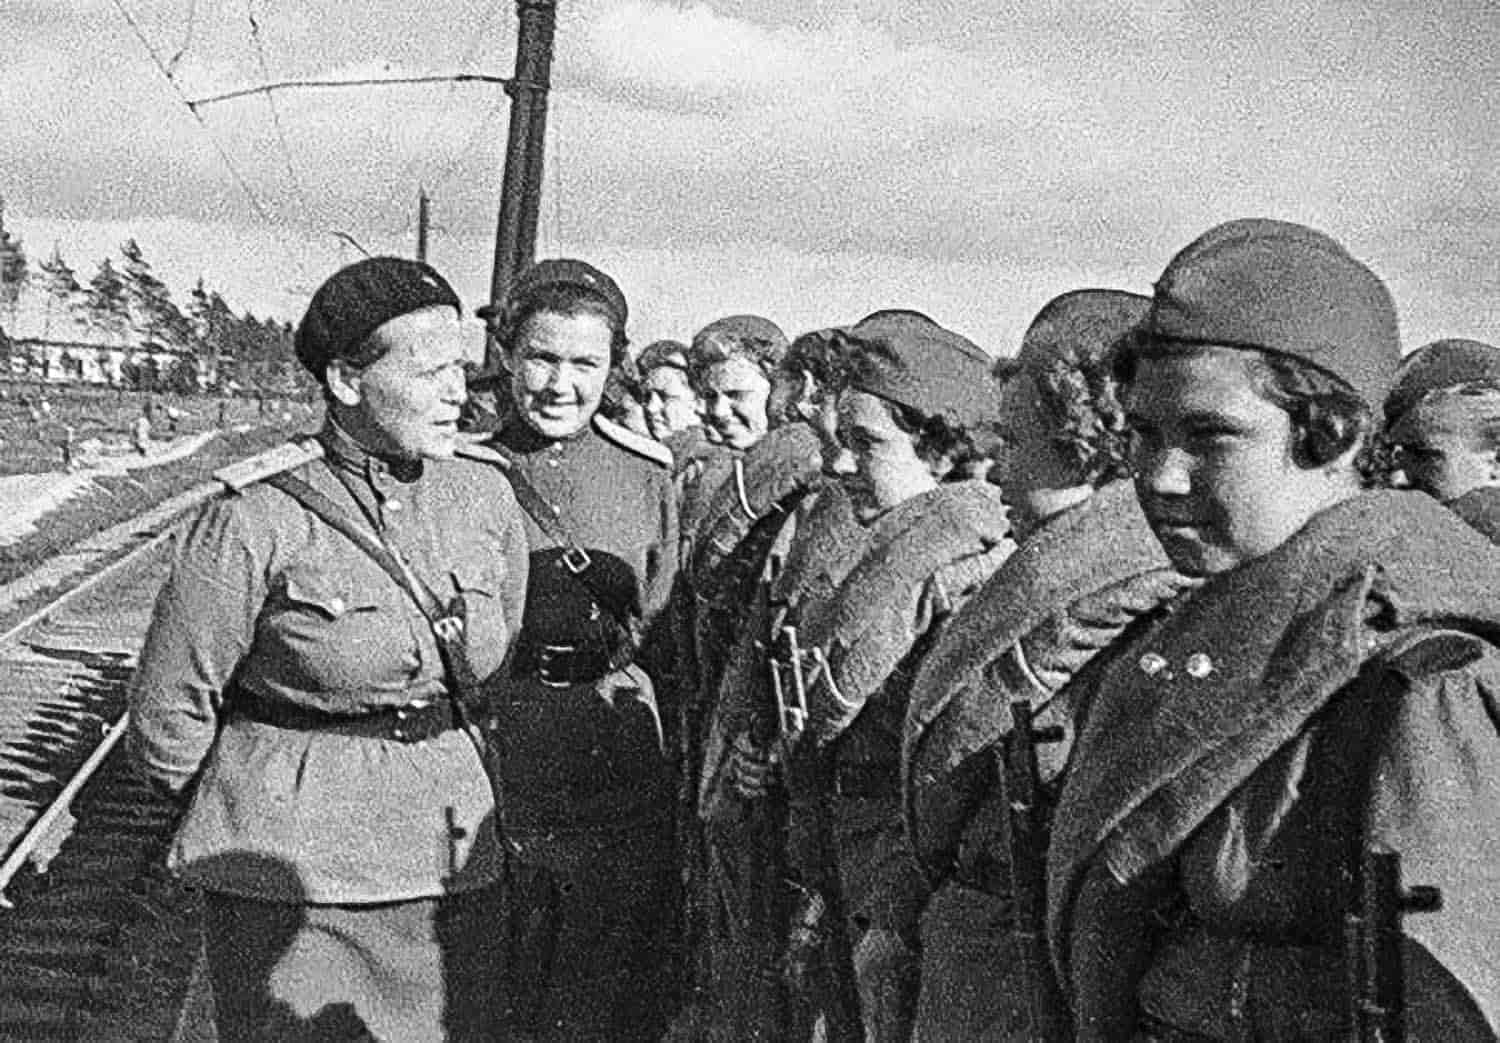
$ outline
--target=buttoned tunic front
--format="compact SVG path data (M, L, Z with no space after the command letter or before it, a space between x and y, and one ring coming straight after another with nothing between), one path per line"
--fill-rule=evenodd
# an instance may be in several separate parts
M498 706L507 754L504 772L517 832L545 832L554 827L620 826L670 815L671 775L657 708L608 702L597 693L597 677L566 683L549 682L538 675L555 648L604 653L617 638L617 617L626 616L639 645L635 658L654 683L663 681L665 657L652 626L667 600L677 567L677 522L668 468L617 445L590 426L573 438L551 440L517 419L499 432L492 443L556 513L560 523L590 558L587 584L572 575L561 560L565 549L528 514L524 518L532 559L524 628L509 680ZM660 684L655 698L671 697Z
M668 465L635 437L596 420L571 439L548 439L515 417L486 445L506 458L505 470L530 484L587 558L586 579L572 573L578 557L528 513L525 524L532 551L525 625L495 709L504 762L507 835L516 845L505 930L518 974L516 1016L532 1039L657 1039L670 1013L669 950L679 905L672 834L674 778L670 744L661 727L673 710L658 619L676 574L678 541L676 508ZM626 617L635 659L628 669L611 669L621 662L619 617Z
M209 890L281 903L384 903L471 890L499 880L504 858L492 827L493 794L470 738L456 728L417 744L277 726L236 713L236 692L311 711L350 715L445 697L442 665L428 622L398 585L361 550L280 491L264 484L209 502L183 538L160 596L132 686L128 744L147 776L174 792L197 785L168 859L172 868ZM368 454L330 424L319 437L327 458L293 471L366 524L361 507L439 598L461 594L467 606L473 665L481 678L499 670L520 622L528 565L520 513L508 484L495 470L459 460L393 464ZM358 507L330 468L342 469L361 501Z

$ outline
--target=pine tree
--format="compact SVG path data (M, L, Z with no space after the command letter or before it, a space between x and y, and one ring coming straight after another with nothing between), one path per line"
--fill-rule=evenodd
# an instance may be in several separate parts
M77 279L75 271L65 261L60 252L60 245L55 242L52 257L39 263L38 267L43 276L42 285L47 297L44 337L50 335L54 313L67 314L80 306L84 291Z
M87 320L94 328L108 335L117 337L125 335L131 324L130 305L125 281L108 257L99 262L97 270L85 292Z
M211 299L201 274L189 294L186 310L186 314L192 324L195 335L199 340L205 342L209 341L210 325Z
M235 373L234 358L235 347L231 333L237 321L233 311L217 292L208 291L201 276L189 296L187 314L200 355L207 362L206 369L212 381L221 385L228 381Z
M169 289L155 274L137 242L132 238L121 245L121 253L124 259L124 279L132 327L149 343L153 341L171 347L188 348L188 324L171 298Z
M4 225L4 200L0 197L0 304L10 315L12 322L22 288L29 278L28 262L21 241L11 235Z

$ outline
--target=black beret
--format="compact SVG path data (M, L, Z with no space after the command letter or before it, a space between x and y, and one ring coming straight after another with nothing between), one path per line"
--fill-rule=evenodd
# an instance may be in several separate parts
M1299 358L1342 380L1374 410L1384 401L1400 357L1396 310L1391 295L1379 277L1329 236L1301 225L1266 219L1241 219L1216 226L1174 256L1156 285L1149 323L1149 336L1170 340L1256 349Z
M544 290L556 287L571 288L585 291L599 300L617 321L619 328L624 329L628 318L628 308L625 296L618 285L610 276L584 261L573 259L547 259L537 262L519 274L506 293L504 309L511 317L526 304L527 299ZM494 318L498 310L491 305L478 309L479 317L489 319Z
M1384 411L1388 423L1393 422L1430 392L1471 384L1492 384L1500 389L1500 349L1482 342L1464 339L1444 339L1425 345L1405 358L1399 368L1395 385L1386 401Z
M309 372L321 382L329 361L346 360L360 366L375 362L377 357L364 350L371 335L386 322L428 307L445 306L462 313L461 302L449 283L428 264L398 257L370 257L339 270L319 287L296 331L294 345L297 358Z

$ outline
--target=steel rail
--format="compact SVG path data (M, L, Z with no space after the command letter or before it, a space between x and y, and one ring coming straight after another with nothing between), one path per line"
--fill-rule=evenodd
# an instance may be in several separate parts
M14 909L14 904L6 894L6 890L16 875L33 857L37 850L68 811L74 799L95 773L123 735L129 716L126 712L105 731L102 740L11 848L0 868L0 909ZM63 593L0 635L0 645L8 644L25 631L45 621L50 615L126 567L134 564L175 536L181 521L180 517L149 539Z
M32 857L36 849L49 835L53 827L70 809L73 800L91 778L120 740L128 724L129 714L125 713L105 732L103 739L24 835L0 868L0 909L15 909L14 903L5 893L10 882Z

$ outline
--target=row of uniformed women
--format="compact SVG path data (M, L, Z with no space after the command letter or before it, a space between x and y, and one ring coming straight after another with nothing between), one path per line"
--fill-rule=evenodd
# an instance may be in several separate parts
M1379 278L1332 239L1299 225L1255 220L1220 225L1175 256L1149 298L1109 291L1068 293L1043 309L1015 361L1002 364L998 422L1006 444L991 473L1008 508L1014 555L971 486L923 434L933 417L962 418L967 396L924 376L933 369L982 387L956 346L941 347L924 317L868 322L795 344L786 357L839 361L822 427L835 483L757 498L753 448L734 470L745 530L730 550L708 511L687 567L701 613L739 606L719 632L740 641L700 679L699 790L711 922L701 1010L678 1027L686 1037L941 1039L1320 1039L1393 1030L1396 1002L1413 1038L1493 1039L1500 1013L1500 880L1497 706L1500 554L1473 526L1492 525L1500 467L1500 369L1494 348L1444 341L1401 361L1394 305ZM1398 852L1406 880L1442 890L1444 910L1406 918L1404 988L1377 995L1377 975L1346 942L1346 918L1358 912L1368 851ZM1036 804L1053 811L1050 836L1011 812L1020 804L1024 747L1009 738L1014 702L1062 740L1039 746ZM848 503L858 503L850 556L828 554L827 531L850 532ZM886 484L892 459L916 461L924 482ZM1396 480L1432 495L1370 488L1380 464ZM743 577L764 566L764 596L746 598ZM806 569L806 548L822 546L828 569ZM803 704L784 712L795 674Z
M1294 225L1240 221L1210 232L1174 259L1150 300L1096 290L1063 296L1040 315L1003 385L997 491L963 477L996 407L982 352L924 316L898 310L772 348L738 316L714 365L773 389L774 438L728 395L717 406L722 478L703 482L681 543L669 455L595 416L608 373L624 352L625 298L607 277L580 262L545 262L523 278L496 324L512 370L510 418L486 445L455 461L461 387L456 297L431 269L383 258L341 271L316 295L298 334L299 355L327 389L328 422L312 451L287 469L406 562L429 601L269 477L209 506L181 545L134 683L132 745L151 776L189 799L172 862L207 892L206 945L223 1038L654 1038L678 1004L670 962L687 868L688 940L700 950L681 1036L927 1038L1324 1038L1348 1028L1341 928L1361 850L1378 843L1401 851L1409 880L1443 887L1446 912L1410 920L1408 1017L1430 1033L1480 1039L1496 1020L1495 823L1494 550L1422 497L1360 490L1375 420L1397 362L1394 310L1380 281L1330 239ZM1442 438L1494 388L1483 351L1448 345L1439 364L1412 365L1388 408L1405 476L1422 482L1460 447ZM1021 698L1068 740L1042 749L1042 783L1059 805L1046 873L1020 878L994 748ZM672 836L670 785L679 764L702 840ZM429 615L464 615L466 656L435 636ZM688 615L661 612L684 548ZM1025 943L1045 910L1050 951ZM465 676L489 681L481 699L465 706Z

